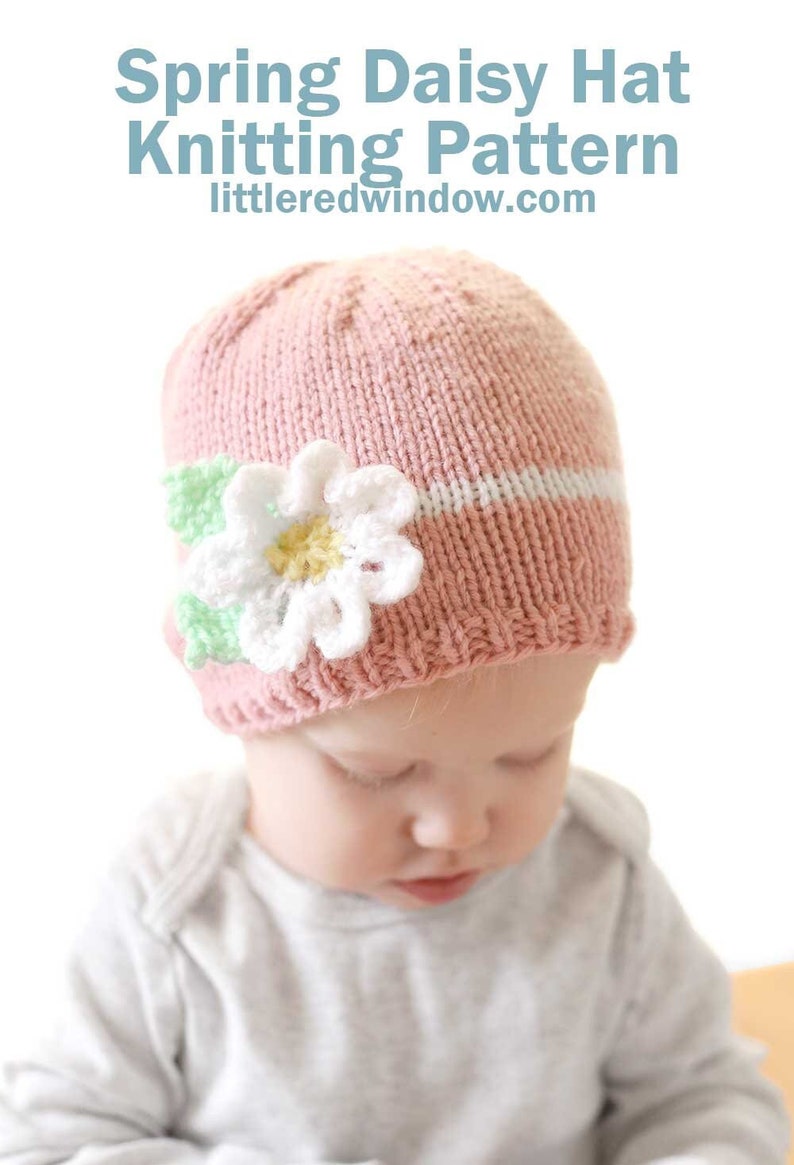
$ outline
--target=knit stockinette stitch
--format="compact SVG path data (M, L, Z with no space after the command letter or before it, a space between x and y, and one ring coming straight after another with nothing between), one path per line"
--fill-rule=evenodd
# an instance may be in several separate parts
M425 561L417 589L397 602L372 608L372 631L365 646L347 659L327 659L313 643L299 666L267 675L249 663L208 661L192 672L208 717L225 731L247 736L290 726L308 717L401 687L423 684L468 669L540 653L579 651L617 659L631 638L629 541L619 445L609 395L589 354L539 296L518 277L468 253L436 249L402 251L348 260L299 264L253 285L194 326L167 365L163 401L164 443L168 466L208 461L223 455L240 464L262 462L285 466L309 443L322 438L341 447L355 466L391 465L419 491L418 516L401 530ZM180 660L186 647L170 616L165 632Z

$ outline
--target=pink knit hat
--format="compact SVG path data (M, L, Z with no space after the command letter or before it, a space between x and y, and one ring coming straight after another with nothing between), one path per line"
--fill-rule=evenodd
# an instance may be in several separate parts
M591 358L540 297L518 278L471 254L434 247L341 261L305 263L258 282L194 326L167 366L163 404L170 523L181 539L182 580L166 629L170 646L191 671L209 718L224 730L244 736L283 728L330 709L472 668L540 653L584 652L615 660L631 639L629 538L618 441L609 397Z

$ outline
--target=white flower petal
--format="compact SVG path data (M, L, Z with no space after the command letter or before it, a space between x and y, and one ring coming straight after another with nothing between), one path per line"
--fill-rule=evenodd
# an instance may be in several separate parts
M386 603L395 602L416 591L425 561L423 553L403 536L383 527L376 519L362 515L362 520L357 524L355 545L346 545L346 553L361 571L360 585L370 602ZM377 570L363 570L370 563L381 568Z
M277 500L287 480L287 471L282 467L265 463L242 465L228 484L223 497L223 505L228 531L241 538L260 543L263 548L275 539L289 524L289 519L278 513Z
M314 515L328 513L328 507L323 496L329 480L348 473L352 465L343 449L328 440L316 440L301 449L290 464L287 481L282 490L278 500L279 510L297 520Z
M299 584L281 588L269 598L257 597L246 605L238 626L238 635L241 647L247 659L263 672L270 674L285 668L293 672L305 657L311 640L313 620L312 616L316 602L305 586Z
M336 477L327 484L324 497L330 508L334 519L349 520L358 514L367 513L374 515L398 529L412 519L415 515L418 503L417 491L398 469L389 465L374 465L363 467Z
M268 594L279 581L258 545L242 541L232 533L226 531L207 537L193 549L183 567L182 581L183 587L213 608L244 602L259 591Z
M314 641L327 659L339 659L348 657L364 647L371 633L371 616L369 603L360 585L361 573L353 569L342 569L328 573L324 582L316 587L317 599L312 616Z

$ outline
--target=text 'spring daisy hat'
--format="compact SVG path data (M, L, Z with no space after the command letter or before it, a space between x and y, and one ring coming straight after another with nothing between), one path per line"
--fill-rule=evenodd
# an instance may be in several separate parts
M631 639L629 538L619 447L609 396L590 357L546 304L516 276L468 253L437 248L299 265L257 283L194 326L167 366L163 403L169 522L180 538L181 580L166 626L167 640L199 686L206 715L225 731L247 736L286 727L311 716L404 686L418 685L471 668L540 653L585 652L614 660Z

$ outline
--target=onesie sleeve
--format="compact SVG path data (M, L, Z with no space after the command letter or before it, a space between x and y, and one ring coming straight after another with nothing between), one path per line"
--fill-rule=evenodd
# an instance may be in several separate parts
M790 1128L780 1090L762 1076L758 1066L766 1051L762 1045L737 1035L732 1031L730 978L721 963L694 929L658 867L647 857L634 866L634 899L632 904L634 939L628 997L620 1028L604 1063L604 1086L608 1100L598 1129L604 1165L754 1165L785 1165Z
M182 1018L168 938L155 933L142 919L133 887L118 874L110 876L94 905L69 956L57 1015L29 1054L5 1064L0 1079L0 1161L5 1165L54 1165L57 1161L78 1165L277 1165L265 1150L238 1143L201 1145L173 1136L171 1129L185 1095L179 1064Z

